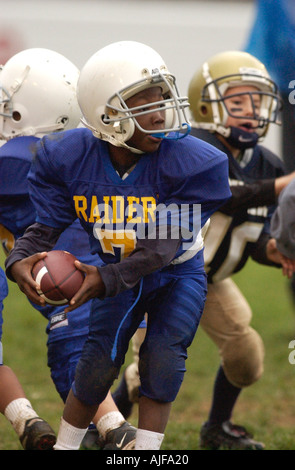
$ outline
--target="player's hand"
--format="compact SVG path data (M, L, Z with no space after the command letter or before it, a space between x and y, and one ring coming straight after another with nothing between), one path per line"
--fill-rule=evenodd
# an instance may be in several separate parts
M69 304L70 305L65 308L65 312L69 312L75 309L91 299L97 297L103 296L105 291L105 287L100 274L96 267L91 265L84 264L79 261L75 261L76 267L85 274L85 278L83 283L81 287L71 300Z
M293 275L295 271L295 260L290 259L285 256L282 254L281 253L281 257L282 271L283 275L288 277L289 279L292 278Z
M21 291L27 296L29 300L38 305L42 306L46 305L44 299L37 293L37 289L40 287L32 277L32 269L35 263L36 263L41 259L45 258L48 252L41 252L43 253L38 253L31 256L15 262L10 269L11 274L18 285Z
M267 253L268 259L269 259L277 264L281 264L282 268L282 274L290 279L293 275L295 271L295 259L293 260L285 256L279 251L277 247L276 241L273 237L268 241L267 246Z
M278 251L276 241L274 238L270 238L267 243L266 248L266 250L267 258L271 261L277 264L282 264L281 253Z

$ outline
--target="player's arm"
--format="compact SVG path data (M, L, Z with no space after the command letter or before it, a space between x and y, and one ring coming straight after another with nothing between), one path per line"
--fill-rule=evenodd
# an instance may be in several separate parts
M114 296L124 290L134 287L139 281L143 277L168 265L173 259L179 248L181 240L179 239L168 238L164 240L160 239L154 240L149 239L139 240L135 249L128 257L123 259L120 263L107 265L98 269L105 286L105 296Z
M238 186L231 185L230 187L232 195L231 199L219 210L228 215L230 215L237 211L254 207L270 206L277 203L277 199L281 192L295 177L295 172L275 178L272 179L258 180L250 184L236 185Z
M141 278L168 265L177 252L181 242L180 236L175 239L175 231L172 238L171 229L167 228L167 239L139 239L135 248L128 257L124 258L121 262L100 267L85 265L79 262L75 262L76 266L86 274L85 280L81 288L71 301L70 306L65 309L66 312L73 310L91 298L96 297L102 298L106 297L114 296L125 290L133 287L139 282Z
M268 179L266 180L259 180L254 183L250 184L236 185L238 186L232 185L230 187L232 196L227 203L220 208L220 211L228 215L231 215L238 211L254 207L270 206L276 203L275 179Z

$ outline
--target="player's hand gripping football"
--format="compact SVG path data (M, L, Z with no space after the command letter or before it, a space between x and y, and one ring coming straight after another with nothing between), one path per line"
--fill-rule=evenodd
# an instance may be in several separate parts
M18 285L21 291L27 296L29 300L38 305L43 306L45 305L45 300L37 293L37 289L40 287L37 283L32 276L32 269L36 262L46 257L47 252L41 252L43 253L38 253L31 256L23 259L14 263L11 268L11 274Z
M86 275L83 283L81 287L71 300L69 306L65 307L65 312L69 312L75 309L83 304L92 298L99 297L103 296L105 291L105 287L100 274L96 267L91 265L84 264L79 261L75 261L75 266Z

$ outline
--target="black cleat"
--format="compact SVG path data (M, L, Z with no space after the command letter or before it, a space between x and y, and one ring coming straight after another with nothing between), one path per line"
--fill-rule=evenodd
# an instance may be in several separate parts
M132 426L127 422L125 422L118 428L112 430L107 433L103 450L134 450L136 435L136 428Z
M86 433L82 441L81 446L81 450L102 450L104 445L104 442L102 437L96 428L89 428Z
M263 450L265 446L263 443L253 440L251 434L247 432L244 427L232 424L229 420L221 424L212 424L204 423L201 429L200 436L200 446L202 449L213 450L223 449L234 450Z
M20 436L20 441L25 451L26 450L53 450L53 447L56 442L56 436L54 432L47 422L39 417L35 417L30 419L26 421L24 431L21 437Z

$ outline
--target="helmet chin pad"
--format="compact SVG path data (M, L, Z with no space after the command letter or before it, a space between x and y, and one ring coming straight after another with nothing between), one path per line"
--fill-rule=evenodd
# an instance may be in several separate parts
M248 132L239 128L235 127L230 127L230 133L228 137L226 137L227 142L234 147L243 150L250 148L252 148L256 145L257 145L259 139L259 135L255 132Z
M135 129L135 125L133 119L134 118L127 119L129 120L115 122L112 126L112 130L114 131L114 138L119 141L119 142L124 143L131 139L134 133Z

